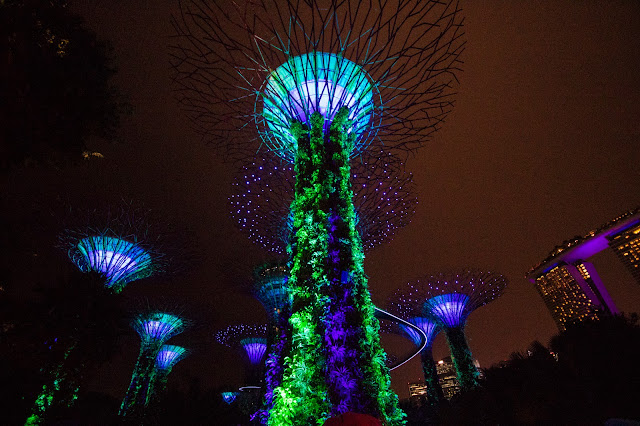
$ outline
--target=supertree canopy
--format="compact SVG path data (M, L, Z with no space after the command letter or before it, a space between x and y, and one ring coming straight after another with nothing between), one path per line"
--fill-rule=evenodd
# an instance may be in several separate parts
M229 326L215 333L214 336L217 342L232 349L241 350L249 362L247 379L250 385L256 385L263 382L264 364L264 360L267 348L267 324L237 324Z
M289 274L287 266L283 263L275 263L268 263L260 266L254 269L254 294L264 307L271 323L277 324L279 316L285 307L291 306L291 297L287 285Z
M438 377L435 361L432 352L432 346L435 339L441 328L433 317L423 316L412 316L417 314L413 312L412 307L403 303L397 299L403 297L398 292L388 303L388 307L389 311L404 319L420 329L426 337L426 342L420 352L422 368L429 402L434 403L442 400L444 396ZM418 348L422 342L422 336L414 329L403 324L399 324L390 331L407 336Z
M163 345L156 356L154 370L148 385L147 396L149 401L159 399L159 395L163 392L166 387L168 376L174 366L188 355L189 351L184 347L173 345Z
M373 154L365 152L361 158L353 162L351 176L356 227L365 252L391 239L398 230L408 224L413 216L417 202L411 174L403 171L400 159L382 149ZM293 213L290 209L294 194L295 178L293 167L287 164L280 164L264 159L256 159L252 164L243 166L241 173L234 181L234 193L230 196L231 214L237 227L248 234L249 239L267 249L279 254L285 253L293 231Z
M418 147L439 125L452 107L452 88L463 45L460 16L457 7L447 2L415 0L392 5L382 0L351 2L332 0L322 4L300 0L278 1L260 0L230 9L227 2L194 0L181 3L181 14L173 21L177 34L172 52L176 92L183 108L207 140L230 151L255 152L259 138L270 153L294 165L295 182L291 207L293 232L289 241L291 308L291 347L281 385L274 390L275 400L267 421L273 425L323 423L326 419L351 411L375 416L388 424L400 424L404 414L397 408L397 396L390 390L390 379L363 268L363 251L353 201L351 161L375 141L395 150Z
M506 278L500 274L470 269L464 269L457 271L440 273L423 277L408 285L408 287L397 292L392 303L399 310L416 315L426 316L433 319L445 332L460 385L464 389L469 389L477 386L478 373L473 360L464 332L467 317L477 308L486 304L500 296L503 292L507 284Z
M234 402L237 397L239 393L240 392L230 391L226 391L221 393L223 400L228 404L230 404Z
M151 225L150 212L141 208L125 203L118 208L88 211L79 213L82 217L74 218L74 222L86 223L80 226L76 223L60 235L59 239L61 248L67 251L68 256L82 272L95 272L104 276L104 285L116 293L120 292L128 283L166 270L169 259L167 255L166 229L156 233Z
M149 390L158 365L158 358L165 342L175 335L181 333L190 323L178 314L155 310L136 315L131 325L141 337L141 347L137 362L133 372L130 385L121 405L119 415L137 418L142 417L150 399ZM165 352L162 356L160 362L169 361L172 356L170 352ZM173 359L176 363L185 352L174 351Z

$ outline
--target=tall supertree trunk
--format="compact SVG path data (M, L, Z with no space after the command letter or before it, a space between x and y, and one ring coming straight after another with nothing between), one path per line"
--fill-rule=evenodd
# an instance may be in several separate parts
M293 299L291 320L292 334L291 351L284 374L282 385L276 389L274 406L270 414L269 425L311 425L335 415L351 411L375 416L390 425L402 423L403 414L397 407L397 397L390 389L389 371L384 364L385 356L379 341L379 328L372 305L363 268L363 253L359 237L355 229L355 216L352 198L349 157L354 136L349 134L348 108L341 108L331 123L329 131L325 133L325 118L318 113L311 114L310 129L299 123L293 123L292 132L297 141L296 176L295 196L292 207L294 218L294 237L290 248L292 257L289 286Z
M431 347L426 347L421 352L421 361L429 403L435 404L443 400L444 396L442 388L439 382L435 360L434 360Z
M142 421L148 401L148 394L149 386L153 379L155 360L162 344L154 343L142 347L132 375L132 378L126 394L124 398L119 411L119 415L125 417L131 422Z
M475 366L472 354L467 342L464 330L464 325L445 329L445 331L450 349L453 363L457 373L458 382L463 390L469 390L478 386L479 372Z

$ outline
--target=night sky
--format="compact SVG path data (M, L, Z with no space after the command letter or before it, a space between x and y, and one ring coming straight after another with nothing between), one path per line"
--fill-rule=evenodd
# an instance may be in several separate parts
M455 108L441 130L406 163L415 176L419 202L414 220L388 244L369 251L365 265L374 302L381 307L395 289L423 274L463 266L491 269L504 274L510 282L503 297L472 313L466 327L471 349L483 367L507 358L512 351L523 351L535 339L545 344L557 330L539 295L523 275L565 239L584 234L640 203L640 3L636 1L555 1L520 2L506 1L462 1L467 44ZM115 82L129 97L135 113L126 119L120 133L122 143L110 144L95 140L92 147L106 157L67 168L33 168L12 172L8 181L9 209L25 228L23 252L47 252L46 240L33 247L28 223L43 223L47 204L60 197L81 202L86 199L136 199L190 231L202 260L194 270L167 283L143 282L130 284L123 294L124 298L159 297L184 305L187 317L191 305L199 318L207 318L195 335L206 336L234 322L266 320L258 302L238 290L248 280L252 268L269 257L235 228L227 211L234 167L224 163L194 134L172 95L167 45L172 34L170 15L178 11L177 0L146 1L98 0L71 4L100 38L112 41L119 70ZM210 341L195 342L199 349L175 368L172 379L186 383L195 375L208 385L240 384L241 367L227 348L217 346ZM640 311L640 288L609 251L591 258L619 309L624 312ZM133 330L120 356L95 377L92 386L123 396L140 346ZM422 377L418 360L392 374L395 391L406 397L406 382ZM438 336L434 348L435 359L448 355L443 335ZM38 271L38 262L31 259L32 273L43 277L51 271Z

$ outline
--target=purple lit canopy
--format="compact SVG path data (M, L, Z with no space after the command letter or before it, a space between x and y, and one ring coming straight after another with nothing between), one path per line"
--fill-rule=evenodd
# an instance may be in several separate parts
M169 370L178 362L188 355L188 351L184 347L172 345L163 345L157 355L155 364L157 369L162 370Z
M267 342L266 338L255 337L251 337L240 340L240 344L244 349L248 357L249 361L252 365L256 365L260 363L263 359L266 353L267 346Z
M356 216L356 227L362 239L363 248L367 250L390 240L398 230L408 224L415 211L417 200L411 174L404 171L402 163L398 158L379 148L374 154L365 153L352 163L352 178ZM257 160L250 165L245 166L234 182L234 193L230 196L231 214L238 228L247 234L252 241L268 250L281 254L285 253L293 225L290 208L293 197L295 177L292 166L268 160Z
M469 314L479 307L488 303L501 295L507 284L506 278L500 274L471 269L463 269L456 271L439 273L425 276L397 290L389 301L390 310L402 317L423 316L432 317L442 328L449 328L463 326Z
M439 331L439 328L434 320L426 317L415 317L407 319L407 321L419 328L425 333L427 339L425 348L431 348L434 340ZM411 340L417 346L421 344L422 338L417 331L407 326L400 324L399 327Z
M136 330L144 342L160 341L163 342L167 340L171 337L182 332L187 324L182 318L174 314L156 311L141 315L136 318L132 325Z

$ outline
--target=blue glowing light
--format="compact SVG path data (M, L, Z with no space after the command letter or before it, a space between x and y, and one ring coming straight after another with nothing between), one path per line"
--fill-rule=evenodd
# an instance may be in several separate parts
M165 370L172 368L177 362L184 358L187 354L187 350L183 347L172 345L163 345L156 357L156 366L158 369Z
M291 58L271 73L263 93L263 106L262 117L266 122L269 134L265 141L270 145L275 145L272 136L276 136L275 148L276 152L284 150L290 159L295 155L296 142L289 129L294 120L309 124L310 115L316 111L323 115L329 124L341 106L350 108L349 117L353 124L348 131L360 135L368 128L374 108L372 86L365 71L361 67L339 55L319 52L314 52Z
M238 392L222 392L222 397L224 401L228 404L231 404L236 398L238 394Z
M184 321L179 317L175 315L166 313L154 313L140 323L139 332L143 338L151 340L166 340L183 329L184 325Z
M240 341L240 343L246 351L249 361L252 365L256 365L260 363L264 357L266 353L267 346L265 338L245 338Z
M131 281L148 276L152 273L152 261L150 255L136 244L118 238L103 236L93 236L84 238L78 242L77 249L82 256L76 258L72 257L80 269L85 272L94 271L104 274L107 279L105 285L109 287L116 286L120 287Z
M444 327L451 328L463 325L470 311L466 309L470 299L467 295L455 293L449 293L430 298L425 302L424 307L425 311L436 318Z
M425 348L430 348L439 330L439 328L434 320L424 317L415 317L407 320L409 322L422 330L425 334L427 338ZM418 346L422 343L422 338L417 331L407 326L400 324L400 327L407 336L411 339L413 343Z

